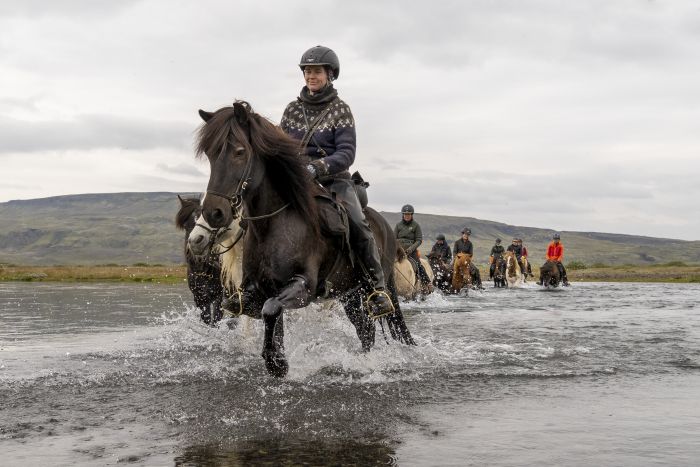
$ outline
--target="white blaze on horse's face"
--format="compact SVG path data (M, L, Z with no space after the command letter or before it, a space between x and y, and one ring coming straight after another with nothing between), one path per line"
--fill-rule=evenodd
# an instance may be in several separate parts
M209 253L208 248L210 247L214 250L213 253L217 254L221 254L221 248L226 248L225 242L231 241L235 241L241 229L236 219L232 220L231 224L227 228L217 229L212 229L202 214L196 219L196 223L188 238L188 245L191 251L194 255L199 256Z
M196 220L195 226L188 236L188 245L191 252L195 255L202 255L208 252L206 250L211 243L211 236L213 233L209 225L201 214Z

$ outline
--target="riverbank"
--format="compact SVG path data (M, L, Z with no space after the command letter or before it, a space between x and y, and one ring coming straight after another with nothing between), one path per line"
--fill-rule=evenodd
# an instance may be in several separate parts
M172 284L186 281L186 267L182 265L134 265L130 266L118 265L83 266L32 266L0 265L0 281L77 282L142 282ZM605 267L567 270L571 282L656 282L679 283L700 283L700 266L657 265L651 266L622 265ZM488 270L481 270L482 278L488 278Z
M612 266L601 268L590 268L566 271L571 281L580 282L654 282L677 283L700 283L700 266L655 265L651 266L623 265L621 266Z
M186 281L186 267L181 265L164 266L160 265L134 265L130 266L118 265L78 266L32 266L0 265L0 281L53 282L139 282L172 284Z

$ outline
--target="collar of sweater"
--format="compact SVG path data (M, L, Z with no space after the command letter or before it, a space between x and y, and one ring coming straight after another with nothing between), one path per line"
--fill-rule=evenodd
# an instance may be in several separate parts
M325 107L330 102L337 97L337 91L330 82L321 91L311 95L307 86L303 86L298 100L312 108L317 107Z

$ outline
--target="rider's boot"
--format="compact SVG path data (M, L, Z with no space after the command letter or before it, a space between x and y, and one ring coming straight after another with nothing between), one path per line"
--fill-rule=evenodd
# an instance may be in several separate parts
M388 314L393 313L395 310L389 296L385 290L385 282L384 275L380 260L378 251L373 237L358 239L354 246L356 249L358 259L362 262L372 284L374 290L368 295L368 303L372 317L379 317Z

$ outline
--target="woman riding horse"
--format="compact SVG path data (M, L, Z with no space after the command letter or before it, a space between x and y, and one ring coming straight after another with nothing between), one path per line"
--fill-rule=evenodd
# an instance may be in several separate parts
M315 179L345 204L350 223L350 237L352 246L370 279L374 289L370 294L371 299L381 315L394 311L385 290L385 281L375 240L362 208L348 170L355 159L356 137L354 118L349 106L339 98L332 82L339 77L340 66L338 57L329 47L316 46L307 50L302 56L299 64L306 84L302 89L299 97L286 106L280 126L287 134L301 141L301 152L310 159L307 169Z

